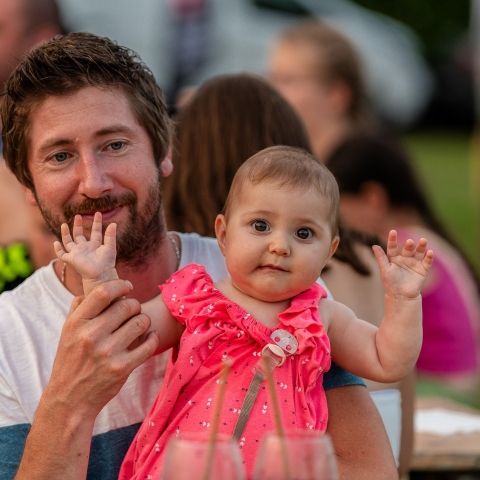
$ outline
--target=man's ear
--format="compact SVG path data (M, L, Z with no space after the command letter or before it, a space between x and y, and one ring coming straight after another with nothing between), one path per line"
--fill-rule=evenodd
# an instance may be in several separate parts
M25 190L26 200L28 204L34 206L38 206L38 204L35 196L32 190L28 188L25 188Z
M224 214L218 214L215 220L215 233L219 247L223 255L225 251L226 245L226 220Z
M160 168L161 174L164 178L170 176L173 171L172 153L171 146L168 149L167 153L163 160L160 163Z

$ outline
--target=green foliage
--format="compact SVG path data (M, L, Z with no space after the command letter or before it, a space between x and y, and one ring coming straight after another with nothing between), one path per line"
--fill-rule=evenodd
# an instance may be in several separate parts
M458 402L471 407L479 409L480 407L480 392L469 394L461 392L453 388L448 386L440 381L437 381L430 379L417 378L416 387L415 387L417 396L436 397L448 399Z
M453 1L449 0L403 0L399 1L373 0L355 0L358 4L370 9L384 14L400 21L411 27L421 39L426 57L430 59L442 55L458 37L464 34L469 29L470 1L466 0Z
M480 239L480 230L479 179L480 158L473 155L472 138L468 133L448 132L424 132L408 134L405 139L407 145L436 212L453 237L464 250L464 251L480 272L480 253L478 247Z
M469 29L470 1L466 0L453 1L449 0L403 0L399 1L375 0L352 0L359 5L397 20L407 25L419 36L422 50L427 59L431 60L440 57L451 48L452 44ZM295 0L249 0L258 7L280 11L290 14L305 15L310 12L302 5Z

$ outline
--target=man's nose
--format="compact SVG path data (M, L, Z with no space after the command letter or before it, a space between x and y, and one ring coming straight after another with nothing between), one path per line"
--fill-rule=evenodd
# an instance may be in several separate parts
M78 167L79 183L79 193L89 198L100 198L110 192L113 187L113 182L105 163L100 162L98 158L93 154L82 154Z

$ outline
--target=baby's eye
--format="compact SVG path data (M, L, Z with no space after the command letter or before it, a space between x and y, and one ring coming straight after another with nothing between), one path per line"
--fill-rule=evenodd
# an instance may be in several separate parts
M266 232L269 230L269 226L267 222L264 220L256 220L251 223L254 230L258 232Z
M307 240L313 237L313 232L310 228L304 227L297 229L296 233L295 233L298 238L302 240Z

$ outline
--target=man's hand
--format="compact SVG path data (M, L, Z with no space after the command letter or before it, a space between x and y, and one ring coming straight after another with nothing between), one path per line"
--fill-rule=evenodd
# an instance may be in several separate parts
M25 447L24 453L16 478L29 480L61 478L65 480L86 479L92 433L95 419L104 406L118 393L132 371L152 355L158 347L159 339L155 332L149 333L143 341L137 341L134 348L130 345L150 328L150 319L140 312L140 305L137 300L125 298L132 287L128 281L112 280L96 287L87 296L75 298L62 331L50 380L40 400Z
M140 304L137 300L124 297L132 288L128 281L114 280L98 286L85 297L77 297L74 301L62 331L48 389L56 391L56 396L64 399L65 403L96 416L106 403L117 394L131 372L154 353L158 344L158 338L156 332L151 332L143 342L136 342L136 347L132 349L127 348L150 328L150 319L141 312Z

